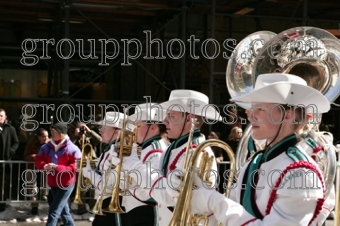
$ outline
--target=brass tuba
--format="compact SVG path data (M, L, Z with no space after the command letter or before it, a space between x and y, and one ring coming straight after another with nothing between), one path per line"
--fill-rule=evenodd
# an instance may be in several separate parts
M338 39L330 33L322 29L313 27L296 27L281 32L267 41L257 55L251 66L247 65L248 77L251 73L251 83L247 83L247 90L242 83L228 83L234 77L241 76L236 72L242 69L243 65L238 64L240 68L236 69L232 66L237 63L228 63L226 76L228 90L232 98L240 96L251 91L258 75L266 73L288 73L297 75L306 80L307 84L323 93L331 103L340 95L340 82L339 78L340 72L340 43ZM256 147L260 145L260 141L253 140L251 137L251 131L248 125L238 146L236 157L237 168L242 167L251 155L252 151L256 151ZM317 162L321 167L325 180L326 188L327 197L333 184L335 176L335 156L336 148L331 146L325 153L323 159L319 159ZM245 47L237 46L237 50ZM321 120L321 114L316 116Z
M188 165L184 159L184 162L186 171L183 179L184 183L180 191L178 199L177 198L176 208L174 209L172 218L168 226L181 226L194 225L196 226L200 224L201 220L205 221L204 225L207 226L208 224L208 218L204 215L200 215L198 214L192 215L188 212L191 210L190 205L192 197L192 193L194 173L197 171L192 168L196 167L200 155L205 148L215 146L221 148L226 151L229 157L230 161L229 179L227 184L225 196L229 197L234 177L235 167L235 159L233 151L229 145L222 141L214 139L210 139L205 141L201 143L196 147L189 160ZM209 167L206 166L211 165L207 155L202 155L200 165L199 163L198 175L202 181L202 183L207 183L207 179L205 177L209 171ZM187 159L188 151L192 140L193 134L193 128L192 128L189 135L188 144L186 151L185 159Z
M272 32L268 31L259 31L249 35L245 38L238 44L233 52L232 56L233 58L229 60L226 70L226 82L229 94L234 98L241 96L251 91L253 87L253 81L252 77L253 67L255 61L259 53L262 49L266 42L273 38L276 34ZM244 103L239 103L240 106L244 106Z

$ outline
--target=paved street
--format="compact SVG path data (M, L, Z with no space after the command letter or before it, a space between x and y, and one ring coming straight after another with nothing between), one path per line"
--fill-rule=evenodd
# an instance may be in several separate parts
M39 216L37 217L30 215L30 208L31 208L29 203L12 203L7 206L6 211L0 213L0 226L16 226L14 225L23 226L44 226L47 224L43 221L47 219L48 207L47 203L41 203L39 206ZM86 213L82 215L71 214L75 220L75 226L91 226L92 224L91 219L93 219L94 215L89 213ZM333 220L328 220L325 226L335 226ZM61 224L59 222L58 226Z
M0 223L0 226L44 226L47 224L43 222L41 223L29 223L23 222L20 222L16 223ZM76 221L75 224L77 226L91 226L92 224L92 222L88 221ZM59 223L58 226L60 225Z
M16 226L14 225L23 226L45 226L46 223L29 223L23 222L20 222L16 223L0 223L0 226ZM92 225L90 221L77 221L75 222L76 226L90 226ZM326 226L335 226L334 223L334 221L327 221Z

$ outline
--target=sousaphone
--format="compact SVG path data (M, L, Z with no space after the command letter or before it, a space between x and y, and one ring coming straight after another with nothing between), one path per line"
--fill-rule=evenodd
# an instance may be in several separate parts
M261 74L270 73L285 73L294 74L299 76L306 80L307 84L323 93L331 103L340 95L340 82L339 78L340 72L340 43L338 39L330 33L322 29L313 27L296 27L284 31L267 40L254 61L253 66L246 65L248 72L251 67L251 81L251 86L247 84L247 90L243 86L239 87L235 82L232 87L228 81L232 78L240 75L231 72L236 70L227 68L227 87L232 98L234 98L252 91L257 77ZM331 148L324 152L324 158L320 160L319 165L321 164L326 186L326 195L328 195L333 184L335 176L335 152L336 148ZM245 164L250 154L251 149L257 150L258 142L251 138L251 131L249 126L244 133L239 145L236 156L236 166L240 167ZM322 115L315 113L319 121ZM228 64L228 68L232 66L232 64ZM239 64L239 68L243 65ZM318 121L317 128L320 122Z
M268 31L260 31L251 34L242 40L235 48L232 55L233 58L228 61L226 72L226 80L228 91L231 97L234 98L245 95L253 90L253 80L252 76L254 64L260 53L264 45L270 40L276 36L276 34L272 32ZM248 158L255 153L257 147L252 147L253 144L260 148L260 141L252 140L249 144L249 153L245 151L240 151L240 147L247 147L248 151L248 143L249 139L242 138L240 142L238 147L236 151L236 167L237 171L240 167L242 167ZM248 125L243 134L249 136L250 132L250 128ZM242 103L238 103L238 105L246 108L251 107L246 103Z

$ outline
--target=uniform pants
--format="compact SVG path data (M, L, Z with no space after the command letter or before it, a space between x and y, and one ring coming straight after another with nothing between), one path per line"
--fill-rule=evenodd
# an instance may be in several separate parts
M159 216L155 216L154 207L149 205L144 205L146 206L140 206L135 208L129 212L127 214L128 224L125 225L127 226L151 226L155 225L155 219Z

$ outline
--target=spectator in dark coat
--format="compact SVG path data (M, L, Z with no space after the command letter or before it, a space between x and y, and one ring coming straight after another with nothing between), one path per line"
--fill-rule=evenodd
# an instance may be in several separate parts
M19 141L14 127L7 122L7 117L6 113L4 109L0 108L0 160L11 160L16 151L19 146ZM2 177L4 174L4 186L3 188L0 182L0 189L4 191L4 198L3 200L1 195L1 201L4 201L9 198L10 170L10 165L5 164L5 167L0 166L0 180L2 181ZM6 208L6 203L0 203L0 211L4 211ZM2 171L5 170L5 172Z

